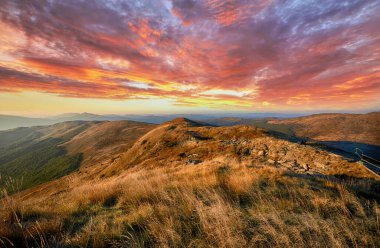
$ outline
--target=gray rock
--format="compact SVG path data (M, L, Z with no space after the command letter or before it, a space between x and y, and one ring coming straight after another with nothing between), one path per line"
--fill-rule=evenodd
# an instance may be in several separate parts
M196 165L203 162L201 161L203 160L195 159L189 159L187 162L188 165Z

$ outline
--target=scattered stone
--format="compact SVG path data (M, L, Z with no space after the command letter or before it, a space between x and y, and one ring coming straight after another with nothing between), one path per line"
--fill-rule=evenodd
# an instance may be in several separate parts
M294 160L292 166L293 167L300 167L300 166L297 162L297 160Z
M198 133L193 131L187 131L186 133L190 135L191 135L190 141L191 140L196 141L201 140L201 141L210 139L208 137L204 137Z
M188 165L196 165L203 162L201 161L203 160L195 159L189 159L187 162Z
M186 153L182 152L183 153L179 153L178 156L182 158L186 157Z
M164 143L165 146L169 147L173 147L179 144L175 141L167 140L165 140Z
M288 150L286 147L282 147L280 150L279 155L284 156L287 154Z
M267 162L271 164L275 164L277 162L271 159L268 159Z
M261 157L265 157L266 156L266 152L262 150L261 149L258 153L258 156Z
M242 151L241 153L241 148L237 150L236 153L237 155L241 155Z
M251 154L251 152L249 148L246 148L244 152L244 155L248 155L247 156Z
M170 126L169 126L167 130L169 131L172 130L176 129L176 126L172 126L174 125Z

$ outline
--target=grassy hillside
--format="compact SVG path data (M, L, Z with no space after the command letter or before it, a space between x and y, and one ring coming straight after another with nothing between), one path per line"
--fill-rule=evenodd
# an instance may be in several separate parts
M6 155L0 157L1 164L0 165L0 171L3 177L10 177L16 180L22 180L22 188L28 188L63 176L79 168L80 163L83 155L79 154L71 156L66 155L66 150L57 146L65 140L61 139L47 139L38 143L17 149L17 152L12 153L11 150L3 151Z
M127 151L134 143L138 139L146 133L153 129L156 125L152 124L130 121L115 121L111 122L103 122L91 127L64 144L64 147L68 150L69 154L83 153L84 157L83 166L93 166L94 164L113 160L120 154Z
M68 155L66 149L59 145L69 140L78 134L89 128L91 124L80 122L72 122L74 123L59 124L48 127L43 127L21 128L9 131L0 132L0 173L3 178L11 178L20 182L22 190L63 176L78 169L82 159L82 154L79 153Z
M282 124L270 123L270 120L273 120L273 118L264 118L254 119L234 118L220 118L216 119L212 119L206 120L204 121L206 122L213 125L222 126L245 125L255 126L259 128L260 128L276 133L283 134L289 136L295 136L295 131L296 127L293 125Z
M380 198L378 177L370 173L359 163L349 162L338 156L324 151L268 136L263 130L247 126L221 127L206 126L183 118L153 128L134 142L133 146L115 160L86 167L70 175L9 196L3 190L0 212L0 236L5 245L25 246L76 247L376 247L380 246ZM100 126L95 126L80 135L84 138L95 130Z
M320 141L346 141L357 142L365 144L380 145L380 112L373 112L375 113L361 114L320 114L302 117L286 119L268 118L255 119L233 118L222 118L205 120L208 123L219 126L244 125L250 125L265 129L272 132L292 137L307 138Z
M189 166L135 170L130 170L117 177L113 177L99 181L78 181L71 179L66 183L76 185L67 192L46 198L42 201L37 199L22 200L4 198L5 206L3 210L3 223L0 228L0 234L18 247L24 246L27 241L30 245L44 243L54 247L220 247L378 247L380 243L380 209L378 205L380 195L373 190L380 185L372 180L342 179L324 177L302 176L271 167L257 168L240 166L238 162L229 161L226 165L204 164L197 166Z
M315 140L324 141L349 141L380 146L380 112L372 112L374 113L362 114L322 114L296 118L290 119L280 119L268 121L268 124L277 125L284 125L292 127L295 134L300 137L307 137Z
M112 160L120 154L130 148L134 142L136 140L154 127L155 125L130 121L104 122L93 122L77 121L75 122L66 122L48 126L21 128L0 132L0 173L3 178L11 178L21 183L22 180L22 189L29 188L59 178L79 169L82 166L93 166L94 164ZM5 185L0 182L0 187Z
M277 137L283 138L297 142L304 140L309 140L309 143L338 154L353 159L359 159L356 153L356 149L360 149L362 153L378 160L380 159L380 112L375 112L366 114L320 114L302 117L287 119L266 118L262 119L223 118L206 120L208 123L219 126L226 126L239 125L243 124L262 128L266 130Z

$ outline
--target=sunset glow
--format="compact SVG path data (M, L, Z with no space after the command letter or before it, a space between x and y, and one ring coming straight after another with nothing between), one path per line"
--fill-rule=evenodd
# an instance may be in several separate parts
M215 111L327 111L372 111L380 108L380 0L353 0L337 1L291 0L287 1L265 0L156 0L137 1L127 0L102 1L52 0L0 0L0 114L51 114L76 111L85 111L97 113L161 113Z

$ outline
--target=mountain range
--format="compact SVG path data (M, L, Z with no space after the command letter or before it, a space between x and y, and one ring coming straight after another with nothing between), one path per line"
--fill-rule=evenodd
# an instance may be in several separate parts
M0 115L0 130L5 130L20 127L26 127L44 125L50 125L67 121L110 121L127 120L136 121L159 124L176 118L183 117L196 120L201 120L213 118L217 118L229 116L233 117L250 118L263 118L267 117L288 118L300 116L300 114L265 113L234 113L212 114L178 114L156 115L101 115L84 112L85 113L67 113L46 118L36 118L8 115Z

